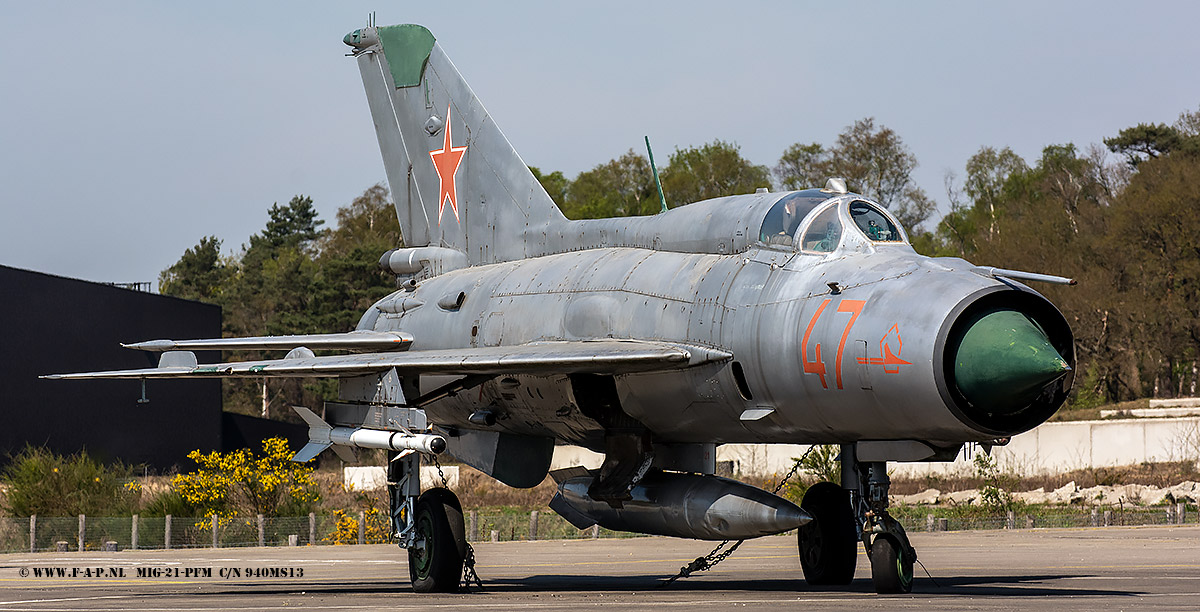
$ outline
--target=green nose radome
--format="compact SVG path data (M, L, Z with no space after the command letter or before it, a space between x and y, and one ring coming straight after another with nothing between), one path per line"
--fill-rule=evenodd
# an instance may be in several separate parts
M955 356L954 373L956 383L963 396L977 408L992 414L1008 414L1022 410L1038 397L1048 384L1062 377L1071 370L1070 366L1051 344L1046 334L1024 314L1014 310L1000 310L985 315L975 322L963 336Z

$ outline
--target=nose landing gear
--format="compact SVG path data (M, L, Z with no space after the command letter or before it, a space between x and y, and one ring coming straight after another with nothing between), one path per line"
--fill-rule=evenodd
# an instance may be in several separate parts
M871 562L872 578L877 594L911 593L913 580L913 567L916 560L916 552L909 541L903 527L888 511L888 493L890 484L885 461L858 462L853 444L842 445L842 473L843 487L849 490L860 531L860 536ZM866 480L862 479L866 471Z
M872 580L877 594L911 593L916 552L909 541L903 527L888 511L888 491L890 483L884 461L858 462L853 444L844 444L841 451L842 486L829 482L819 483L809 488L800 506L815 518L798 530L798 545L801 563L806 581L813 585L847 584L852 581L857 560L856 541L862 542L870 560Z

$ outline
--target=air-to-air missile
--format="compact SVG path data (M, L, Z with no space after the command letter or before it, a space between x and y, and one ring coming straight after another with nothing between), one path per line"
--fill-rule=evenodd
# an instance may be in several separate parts
M446 450L447 444L445 438L439 435L374 429L361 427L339 427L331 426L310 410L296 405L293 409L309 424L309 442L296 454L295 461L307 461L315 457L324 450L331 447L345 460L353 461L354 457L345 451L349 448L364 448L397 451L414 451L432 455L440 454Z

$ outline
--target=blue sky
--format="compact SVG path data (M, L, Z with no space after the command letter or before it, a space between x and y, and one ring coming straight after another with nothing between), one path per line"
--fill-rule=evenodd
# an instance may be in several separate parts
M1200 109L1200 84L1193 67L1200 55L1200 4L1105 2L821 2L390 3L218 2L203 3L125 2L100 3L0 3L0 264L100 281L150 281L204 235L217 235L232 252L265 225L267 207L299 193L310 195L329 224L337 208L385 177L357 71L340 39L375 10L378 24L419 23L429 27L528 164L572 175L636 148L647 134L664 162L673 149L721 139L737 142L750 160L772 166L792 142L830 142L852 121L869 116L898 132L921 162L915 178L945 208L943 176L984 145L1011 148L1031 162L1046 144L1072 142L1083 148L1138 122L1172 122L1182 111Z

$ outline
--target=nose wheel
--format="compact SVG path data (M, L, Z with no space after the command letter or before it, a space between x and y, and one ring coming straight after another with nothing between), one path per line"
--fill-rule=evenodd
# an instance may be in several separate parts
M886 468L886 461L859 462L857 457L855 444L842 445L842 486L850 493L860 535L871 564L873 585L878 594L910 593L913 585L913 568L916 561L916 551L911 545L903 526L888 513L890 480Z
M870 545L868 553L871 561L872 579L877 593L883 594L902 593L910 593L912 589L913 575L913 564L915 560L915 551L907 555L903 544L898 543L894 537L889 535L876 535ZM910 545L907 550L912 550Z

